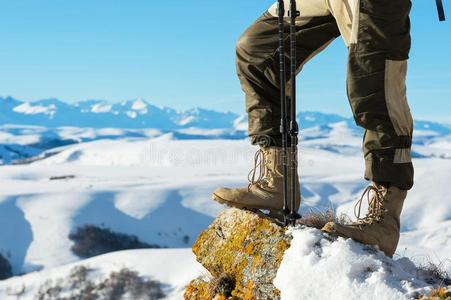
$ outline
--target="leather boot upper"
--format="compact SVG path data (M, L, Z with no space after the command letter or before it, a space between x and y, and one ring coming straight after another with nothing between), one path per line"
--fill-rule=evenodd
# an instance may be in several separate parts
M366 189L362 197L356 204L355 209L357 221L351 224L346 225L330 222L324 226L323 231L340 236L353 239L359 242L370 245L375 245L388 256L393 256L399 241L400 231L400 216L404 201L407 195L407 191L399 189L393 186L388 188L375 184ZM366 194L369 206L367 215L361 219L360 215L361 207Z
M256 153L254 163L254 167L250 172L248 177L249 181L248 187L233 189L223 187L218 189L213 193L213 197L216 201L233 206L248 208L279 210L283 209L283 187L284 183L283 176L284 171L283 160L283 150L279 147L267 147L259 149ZM296 187L296 197L295 205L296 212L300 204L300 189L297 171L295 175ZM288 186L288 195L291 196L291 182L289 179ZM291 172L288 168L288 179L291 176ZM289 200L289 209L291 207Z

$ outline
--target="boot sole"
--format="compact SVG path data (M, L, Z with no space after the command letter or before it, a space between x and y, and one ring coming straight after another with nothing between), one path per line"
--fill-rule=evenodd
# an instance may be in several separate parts
M221 204L223 204L229 207L241 209L250 211L252 212L271 219L275 219L278 223L283 223L285 220L284 216L281 210L277 209L273 209L266 207L256 205L254 206L244 205L239 203L226 200L213 193L213 195L212 199L217 202ZM260 210L265 210L269 211L269 214L265 214Z
M224 199L215 194L214 193L212 199L221 204L224 204L230 207L238 208L243 209L254 210L252 209L263 210L270 210L271 212L271 208L255 205L249 206L251 205L245 205L235 202Z

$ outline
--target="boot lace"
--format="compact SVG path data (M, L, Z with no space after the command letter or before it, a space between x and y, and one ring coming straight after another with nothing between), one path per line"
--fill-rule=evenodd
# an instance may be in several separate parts
M357 219L357 224L362 225L368 225L374 222L379 222L382 218L382 214L385 210L383 203L384 201L384 193L385 189L376 185L369 185L364 191L359 201L355 204L354 209L354 213ZM360 217L361 213L362 204L365 197L365 195L368 202L368 213L364 218Z
M250 190L253 185L260 185L265 184L265 162L266 160L264 150L260 149L255 153L254 160L254 165L253 169L249 172L248 177L249 184L248 186L248 190ZM258 171L258 176L257 174Z

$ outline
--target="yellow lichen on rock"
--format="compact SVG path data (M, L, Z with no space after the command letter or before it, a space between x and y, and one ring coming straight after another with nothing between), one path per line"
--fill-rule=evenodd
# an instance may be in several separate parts
M209 271L213 278L212 282L217 278L231 278L227 284L233 281L233 286L224 290L213 287L207 283L201 284L197 281L193 281L187 288L184 299L205 299L190 296L196 289L198 297L209 297L213 299L217 296L226 297L223 299L241 299L245 300L258 299L280 299L280 293L272 283L276 275L285 251L289 246L292 238L283 227L276 225L268 219L251 212L237 209L228 209L221 214L205 231L200 234L193 247L193 251L199 262ZM219 290L226 294L211 295L215 290Z
M187 299L206 300L210 300L214 298L210 295L209 286L210 285L206 282L200 279L196 279L192 281L191 281L189 285L186 288L184 294L184 298Z
M423 300L451 300L451 286L447 286L449 287L444 287L433 290L431 294L429 296L425 296L420 299Z

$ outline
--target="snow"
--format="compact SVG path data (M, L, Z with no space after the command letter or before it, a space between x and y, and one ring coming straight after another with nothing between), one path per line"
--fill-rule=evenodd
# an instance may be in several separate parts
M4 131L0 131L0 144L10 144L27 145L31 144L38 143L41 137L39 133L37 132L29 134L26 133L19 136L16 134Z
M106 113L111 111L112 107L112 105L107 103L96 103L98 104L94 104L91 108L91 112L96 113Z
M114 267L125 265L168 284L174 299L181 299L180 292L184 285L200 273L189 248L199 233L224 209L209 198L217 186L239 187L247 185L246 176L251 167L255 150L242 135L234 135L228 129L188 128L176 130L146 129L60 127L56 128L16 125L0 126L0 154L7 164L12 161L19 149L29 156L40 155L40 159L28 164L0 166L0 229L0 253L9 257L15 274L32 271L40 271L0 283L0 299L9 299L6 290L26 284L37 288L40 282L66 274L74 264L90 263L101 272L107 272ZM284 270L277 282L286 297L294 293L285 281L292 276L302 278L303 286L313 286L325 278L337 283L335 291L322 291L338 295L333 299L344 299L345 291L350 291L349 299L360 293L375 291L384 299L421 291L421 282L408 283L412 268L411 263L401 257L408 256L416 265L430 260L436 263L442 263L445 270L451 272L450 256L451 250L451 207L449 181L451 170L451 136L434 130L432 126L425 132L420 132L415 141L413 151L419 154L414 160L416 185L407 198L402 216L402 230L400 243L394 262L385 260L377 254L363 253L361 246L350 241L340 240L336 243L322 242L322 260L316 252L315 243L322 234L312 230L294 230L295 242L284 260ZM332 207L352 216L352 206L368 183L362 179L361 133L342 120L336 123L303 129L300 150L300 169L303 197L302 212ZM104 226L116 231L136 235L142 241L172 248L115 253L83 261L73 255L68 233L85 224ZM361 274L364 266L370 266L375 269L366 277ZM50 181L49 177L73 175L71 179ZM329 271L320 272L319 266ZM394 284L405 279L405 284ZM40 149L32 148L37 142ZM228 135L234 139L222 139Z
M182 241L183 235L188 235L191 243L200 231L221 211L222 207L209 199L216 186L242 186L246 184L245 176L250 168L254 150L245 140L174 140L173 135L164 135L155 138L100 140L72 145L54 149L57 154L28 165L6 166L1 167L0 211L5 205L19 211L7 217L9 221L28 225L34 234L32 240L27 242L27 257L16 260L15 269L21 271L28 270L28 265L51 267L73 261L66 233L76 226L88 223L104 224L120 231L136 234L144 241L174 247L188 247ZM451 234L448 230L437 232L436 228L444 227L451 219L448 182L451 170L451 160L435 158L415 159L416 173L416 185L406 201L402 217L401 253L408 251L418 255L438 257L441 261L449 257ZM318 144L328 145L336 143L336 136L329 139L310 140L302 144L300 160L303 195L303 212L315 208L336 207L338 212L345 212L352 216L352 207L367 183L361 179L363 166L360 154L347 154L315 148ZM0 249L15 253L18 245L7 238L0 240ZM49 181L50 176L75 175L73 179L62 181ZM172 215L178 219L166 229L167 217ZM49 245L46 241L51 234L55 241Z
M188 116L182 119L178 122L179 125L184 126L190 123L195 121L196 119L196 117L194 116Z
M145 111L147 108L147 103L143 100L141 98L137 98L132 104L132 110L141 111Z
M228 130L226 129L203 129L194 127L190 127L190 128L181 129L177 131L177 132L189 135L206 136L217 136L224 135L228 133Z
M419 261L423 263L430 261L441 266L449 273L451 273L450 261L451 237L451 220L441 222L432 228L415 230L401 233L401 238L398 247L398 254L409 257L415 261Z
M37 114L42 114L53 115L55 112L55 105L44 106L38 105L33 105L30 103L28 103L27 102L15 107L14 107L13 111L19 113L32 115Z
M138 220L142 220L146 216L154 211L164 203L164 199L167 199L168 196L166 191L158 191L149 196L149 190L143 190L141 191L125 191L117 194L115 200L115 207L119 210L132 217ZM137 203L136 199L143 199Z
M14 300L18 299L14 292L23 290L24 286L26 287L25 292L21 295L19 299L24 300L32 300L38 291L40 286L49 280L65 279L73 268L82 265L94 270L99 277L121 269L126 268L138 272L142 276L157 280L163 283L164 292L167 295L166 300L176 300L183 299L183 291L186 284L194 278L208 274L208 273L201 265L196 262L195 258L190 249L153 249L151 250L135 250L118 252L100 256L80 262L28 274L24 276L14 278L4 281L0 281L0 299L5 300Z
M369 251L366 247L351 240L341 238L333 242L325 238L319 230L298 228L292 230L293 240L290 248L286 251L274 283L281 292L281 300L312 299L336 299L351 300L370 299L398 300L414 298L417 293L426 294L431 291L426 282L419 279L414 265L410 260L403 258L393 260L385 256L381 252Z
M42 195L31 197L26 196L17 198L16 203L17 207L22 210L25 219L29 224L33 224L32 230L33 240L28 249L25 258L25 263L20 271L25 273L34 271L43 266L48 268L55 267L78 260L70 251L72 244L67 238L71 230L71 218L72 214L81 208L88 199L78 194L72 194L66 195L54 194L52 195ZM60 200L64 197L64 201Z
M136 118L138 114L134 111L127 111L126 114L129 118L134 119Z

